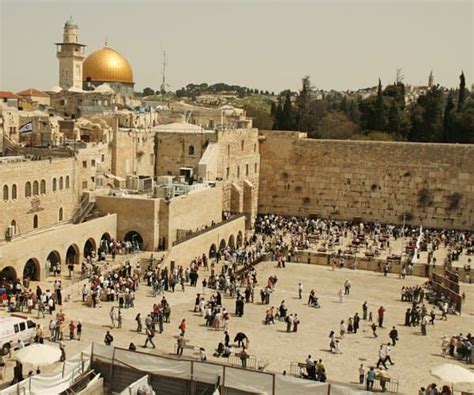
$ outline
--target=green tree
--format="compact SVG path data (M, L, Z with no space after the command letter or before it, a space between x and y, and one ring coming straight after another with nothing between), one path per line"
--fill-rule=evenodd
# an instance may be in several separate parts
M453 136L454 130L454 120L455 122L454 111L455 107L452 94L449 94L444 112L443 123L443 142L454 142L455 136Z
M409 141L434 142L440 142L443 138L443 103L444 97L443 90L437 85L428 90L426 94L419 97L416 104L413 109L411 114L412 126L409 136Z
M343 112L339 111L333 111L328 113L321 121L318 128L317 136L324 139L351 139L358 129L358 125L351 121Z
M254 105L249 104L244 106L247 116L253 118L253 126L259 129L266 130L271 130L273 127L273 118L271 114L262 107L258 107ZM271 104L274 105L274 103Z
M465 81L464 73L462 72L460 76L459 92L458 97L458 105L457 110L458 112L462 110L464 103L466 94Z
M296 102L296 125L297 129L303 132L310 132L313 128L311 117L311 107L313 87L311 86L310 77L305 75L302 80L302 87L297 97Z
M152 96L156 93L155 92L152 88L148 87L147 87L143 89L143 96Z
M387 122L386 118L385 109L384 97L383 96L381 80L379 79L375 108L376 113L375 114L375 128L376 130L385 131L387 126Z

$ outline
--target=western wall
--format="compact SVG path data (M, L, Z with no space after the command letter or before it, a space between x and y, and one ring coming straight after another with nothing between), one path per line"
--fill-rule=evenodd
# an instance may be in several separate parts
M474 145L387 142L324 140L308 139L304 133L292 132L260 131L260 176L259 213L273 213L285 215L316 215L338 219L360 219L364 221L378 221L384 223L401 223L405 214L406 223L438 228L474 229Z

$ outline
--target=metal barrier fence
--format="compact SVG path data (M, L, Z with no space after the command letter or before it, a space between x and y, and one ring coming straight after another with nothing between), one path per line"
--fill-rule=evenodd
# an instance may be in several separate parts
M91 367L103 377L108 392L121 392L146 374L150 375L149 383L153 389L163 395L212 395L217 387L222 395L228 395L258 393L264 393L270 395L306 395L310 393L314 395L341 395L360 394L362 388L333 382L325 383L299 378L299 371L298 363L294 362L289 371L298 373L286 375L262 371L258 370L259 363L255 357L247 359L247 368L242 368L242 363L238 355L234 355L227 360L228 364L224 364L207 361L206 362L174 357L170 355L157 355L94 344L92 348L91 359ZM393 379L385 384L387 392L398 393L398 382ZM376 388L381 388L379 384Z

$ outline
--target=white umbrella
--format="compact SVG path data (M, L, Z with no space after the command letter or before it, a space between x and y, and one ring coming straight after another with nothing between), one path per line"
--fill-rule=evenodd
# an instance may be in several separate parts
M430 373L435 377L443 381L448 382L452 384L470 383L474 383L474 373L469 370L458 365L447 363L431 369Z
M32 344L32 345L25 347L17 352L14 358L20 361L20 362L30 364L36 366L40 366L49 365L59 361L61 357L61 351L58 347L54 347L50 345L40 344Z

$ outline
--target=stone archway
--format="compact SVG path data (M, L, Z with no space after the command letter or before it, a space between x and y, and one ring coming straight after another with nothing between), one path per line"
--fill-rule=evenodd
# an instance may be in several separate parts
M230 235L228 243L228 246L233 249L235 248L235 240L234 235Z
M220 242L219 246L219 250L222 251L224 248L225 250L226 244L226 243L225 239L222 239Z
M55 267L57 269L55 270L60 270L61 266L61 258L59 252L55 250L53 250L48 254L47 258L47 262L50 264L46 263L47 267L46 268L48 273L49 270L49 274L53 274L54 270Z
M208 257L210 258L214 258L216 256L217 248L215 244L212 244L210 247Z
M131 248L136 249L137 244L141 252L143 249L144 245L142 236L137 232L132 230L132 231L127 232L124 238L125 242L126 241L132 242L133 247Z
M39 281L40 279L40 268L39 261L35 258L30 258L25 264L23 271L23 279L28 279L31 281Z
M78 246L75 244L71 244L68 248L66 254L66 264L68 264L72 262L74 264L79 264L80 254Z
M1 271L0 275L0 279L5 279L9 281L14 281L17 279L17 275L16 271L13 267L9 266L7 266Z
M241 231L239 231L237 235L237 247L242 247L243 243L243 236Z
M85 243L83 251L84 255L84 257L92 256L92 253L96 253L97 251L95 240L93 238L89 238Z

